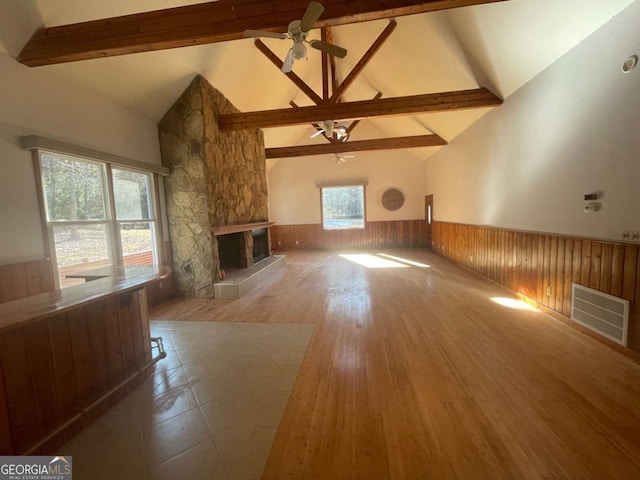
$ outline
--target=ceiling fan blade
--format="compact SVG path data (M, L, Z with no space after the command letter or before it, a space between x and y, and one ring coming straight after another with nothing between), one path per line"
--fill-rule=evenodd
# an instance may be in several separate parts
M292 70L293 65L294 61L293 52L293 48L290 48L288 52L286 57L283 63L281 70L284 73L290 73Z
M267 38L287 39L288 35L284 33L272 32L268 31L256 30L245 30L243 33L244 37Z
M322 41L318 40L313 40L309 42L312 47L339 58L344 58L347 54L347 50L339 46Z
M308 6L300 22L300 30L303 32L308 32L313 26L323 12L324 10L324 6L316 1L311 1Z
M310 136L310 138L314 138L324 133L325 131L324 129L320 129L318 130Z

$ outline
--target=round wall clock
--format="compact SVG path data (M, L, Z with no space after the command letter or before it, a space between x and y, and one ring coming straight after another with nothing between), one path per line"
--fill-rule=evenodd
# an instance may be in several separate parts
M385 191L382 197L382 204L384 208L390 211L395 211L402 207L405 199L403 193L397 189L391 188Z

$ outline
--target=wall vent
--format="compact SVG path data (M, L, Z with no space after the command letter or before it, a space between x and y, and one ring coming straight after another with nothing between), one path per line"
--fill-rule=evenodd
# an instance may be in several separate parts
M621 345L626 346L627 341L628 325L629 302L625 300L573 283L572 288L572 301L571 318L582 325Z

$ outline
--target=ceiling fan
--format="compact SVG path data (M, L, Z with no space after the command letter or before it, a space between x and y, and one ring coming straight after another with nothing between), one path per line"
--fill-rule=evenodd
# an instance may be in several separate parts
M281 68L284 73L288 73L292 71L294 60L300 60L306 57L307 51L305 43L308 43L311 47L340 58L344 58L347 54L347 50L341 47L319 40L313 40L307 41L306 39L309 32L324 10L324 6L317 2L311 0L301 20L295 20L289 23L288 29L288 33L281 33L258 30L244 30L244 37L263 37L293 40L294 44L289 50Z
M348 129L346 126L339 125L332 120L325 120L323 123L323 128L319 129L313 134L312 133L311 138L314 138L324 133L327 138L330 138L334 136L334 133L338 141L342 142L346 142L348 138L349 134Z
M355 157L354 155L344 155L340 153L336 153L335 156L336 156L337 164L338 165L340 165L347 162L345 161L348 159L356 158Z

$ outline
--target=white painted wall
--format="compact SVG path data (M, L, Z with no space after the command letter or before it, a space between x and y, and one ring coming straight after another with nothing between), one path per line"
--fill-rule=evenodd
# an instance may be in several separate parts
M621 64L630 54L640 54L640 2L636 2L559 60L509 97L502 106L493 110L425 162L425 193L434 193L434 213L437 220L619 240L623 230L640 231L640 67L628 74L621 73ZM594 214L583 213L583 194L603 190L602 210Z
M270 219L280 224L321 224L321 213L320 194L316 183L363 179L369 180L366 189L366 216L369 221L424 219L424 191L421 162L405 151L392 151L362 152L355 153L356 158L348 159L345 164L337 165L335 156L330 155L285 159L278 160L268 171L267 175L269 191ZM386 189L394 187L402 191L405 197L405 203L401 208L393 212L383 209L381 198Z
M44 250L34 174L30 152L20 149L19 136L36 134L62 141L150 163L160 164L159 146L155 122L132 112L74 84L49 73L46 67L31 69L18 63L6 54L0 53L0 264L6 264L44 258Z

